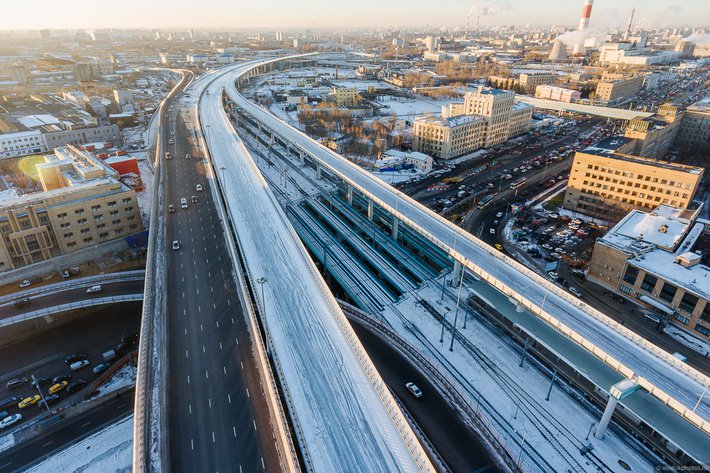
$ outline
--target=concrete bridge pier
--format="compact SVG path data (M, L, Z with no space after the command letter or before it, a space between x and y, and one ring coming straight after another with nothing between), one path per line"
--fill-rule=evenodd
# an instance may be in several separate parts
M391 237L396 241L398 238L398 232L399 220L397 217L393 217L393 220L391 230Z
M601 419L593 436L598 439L603 439L607 428L616 407L618 403L618 399L615 397L610 395L608 401L608 402Z
M319 164L317 164L316 167L317 179L321 179L322 177L322 166Z
M348 184L347 189L347 201L350 206L352 206L353 200L353 189L352 185Z
M460 282L462 275L463 268L462 264L458 261L456 261L455 260L453 269L449 283L452 286L457 286Z
M374 216L374 204L372 200L368 200L367 216L368 220L372 221Z

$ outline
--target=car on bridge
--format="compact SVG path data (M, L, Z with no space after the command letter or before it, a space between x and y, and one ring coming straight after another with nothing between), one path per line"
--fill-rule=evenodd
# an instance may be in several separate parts
M168 212L170 213L174 213L174 206L173 204L169 204L168 207Z
M12 397L7 398L0 401L0 408L2 408L16 403L19 402L20 398L16 396L12 396Z
M67 386L66 390L68 393L72 393L77 391L84 387L86 385L86 381L82 379L78 379Z
M16 388L19 387L28 382L28 379L24 378L14 378L16 379L12 379L7 382L5 387L8 391Z
M56 403L60 398L61 397L57 394L52 394L54 395L46 396L43 401L39 403L39 408L42 409L48 409L48 405Z
M193 195L192 197L191 195L191 199L192 203L196 203L198 202L198 198L197 197Z
M180 199L181 208L183 209L187 209L188 207L188 203L186 198L184 197Z
M408 391L416 398L421 398L423 395L422 391L421 391L417 385L412 382L407 382L405 385Z
M68 381L61 381L51 386L48 390L49 394L55 394L61 391L62 390L69 384Z
M19 286L20 288L24 288L28 287L33 283L29 280L26 279L22 281Z
M172 249L175 250L179 250L180 248L180 244L178 240L174 240L172 243Z
M55 377L52 381L54 384L59 383L63 381L69 381L72 379L72 375L71 375L67 373L63 373Z
M199 184L197 184L196 187L196 189L198 192L202 192L203 190L203 186Z
M97 293L102 291L102 286L100 285L94 285L89 288L88 288L86 292L89 293Z
M65 364L70 365L78 361L84 360L88 357L87 356L86 354L72 354L65 357Z

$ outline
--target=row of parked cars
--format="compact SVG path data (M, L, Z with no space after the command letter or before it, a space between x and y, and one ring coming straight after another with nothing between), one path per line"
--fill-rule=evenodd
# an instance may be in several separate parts
M86 354L70 354L63 359L69 370L53 377L45 376L33 376L29 378L15 378L7 381L5 388L8 392L28 385L38 393L25 396L13 396L0 400L0 430L9 427L22 420L22 413L9 414L8 410L16 405L18 410L23 410L37 404L40 409L47 409L52 405L58 402L62 396L80 391L87 383L86 379L74 378L74 374L89 366L90 362ZM102 353L102 362L95 365L92 369L94 375L101 375L111 366L111 362L118 356L130 352L138 342L138 335L134 333L124 335L121 341L115 348ZM46 386L46 391L40 392Z

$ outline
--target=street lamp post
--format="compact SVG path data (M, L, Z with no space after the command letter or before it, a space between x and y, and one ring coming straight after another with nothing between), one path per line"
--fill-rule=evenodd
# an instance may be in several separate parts
M262 316L266 317L265 316L265 309L264 288L264 284L268 282L267 278L262 276L257 278L256 282L261 286L261 302Z
M456 327L458 315L460 303L460 299L463 282L465 270L462 267L461 272L461 276L458 289L457 300L454 319L453 324L451 339L449 351L453 351L453 347L456 331Z

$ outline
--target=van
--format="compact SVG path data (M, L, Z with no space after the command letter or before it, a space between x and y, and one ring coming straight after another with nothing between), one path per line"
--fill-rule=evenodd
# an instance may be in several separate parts
M73 371L76 371L85 367L89 365L89 361L84 359L84 360L77 361L71 364L69 368Z

